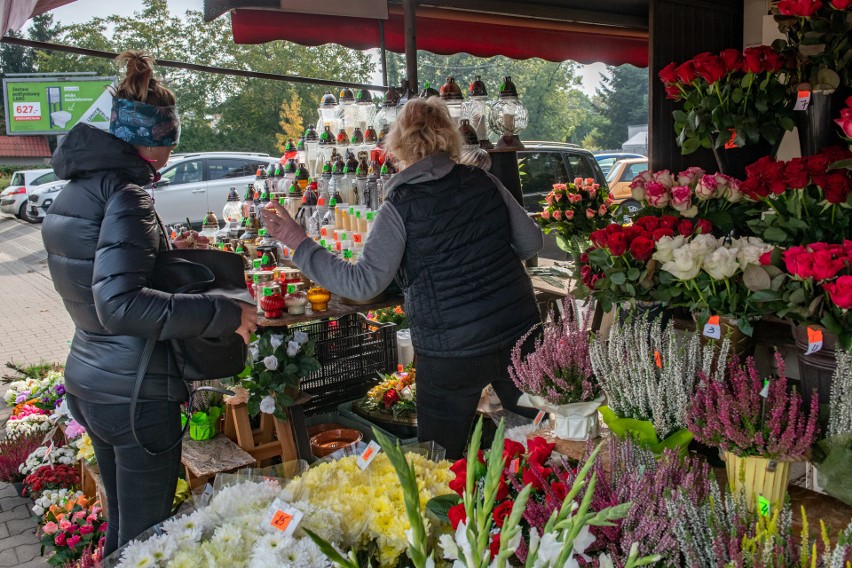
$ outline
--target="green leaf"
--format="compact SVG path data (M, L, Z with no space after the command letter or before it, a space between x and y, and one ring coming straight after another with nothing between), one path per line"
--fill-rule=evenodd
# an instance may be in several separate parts
M768 241L775 242L784 242L788 237L787 233L783 230L777 227L769 227L763 234L763 238Z
M696 137L691 137L684 140L682 146L682 154L690 154L698 150L700 142Z
M449 509L458 504L461 500L460 496L455 493L448 494L434 497L427 502L426 509L431 512L442 521L449 522L448 513Z
M775 291L771 290L761 290L751 295L751 299L755 302L763 302L779 300L782 298L779 293Z
M637 268L632 268L628 270L627 274L627 278L632 281L638 280L639 276L641 275L641 271Z
M625 284L626 280L626 275L622 272L616 272L609 276L614 285L615 284L619 286Z
M755 265L748 265L743 273L743 283L748 289L755 292L768 289L771 287L771 279L768 273L763 267Z

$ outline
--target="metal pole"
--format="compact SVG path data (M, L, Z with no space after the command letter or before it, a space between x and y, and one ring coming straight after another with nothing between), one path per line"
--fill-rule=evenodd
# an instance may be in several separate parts
M385 86L389 85L387 71L387 54L385 44L384 21L380 19L378 21L379 28L380 42L381 74L382 74L382 81Z
M406 68L409 87L411 93L418 93L417 66L416 29L416 0L402 0L403 7L405 42Z

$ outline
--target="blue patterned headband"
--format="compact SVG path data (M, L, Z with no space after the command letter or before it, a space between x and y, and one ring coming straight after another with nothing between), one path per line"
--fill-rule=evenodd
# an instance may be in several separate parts
M120 139L136 146L156 147L173 146L178 143L180 134L180 124L176 106L155 106L141 102L118 98L114 98L113 103L110 122L110 132Z

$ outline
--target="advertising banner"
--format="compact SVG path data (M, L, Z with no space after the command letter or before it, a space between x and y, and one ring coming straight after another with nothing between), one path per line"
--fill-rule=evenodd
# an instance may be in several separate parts
M79 122L91 124L102 129L107 129L112 105L112 96L108 89L114 82L115 77L39 77L35 78L8 78L3 80L3 89L5 105L6 133L10 135L60 135L66 133Z

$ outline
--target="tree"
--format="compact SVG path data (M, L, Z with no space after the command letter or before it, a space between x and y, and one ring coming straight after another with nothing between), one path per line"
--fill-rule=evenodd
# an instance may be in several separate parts
M289 101L282 101L279 111L279 125L284 133L276 133L277 144L277 148L279 152L283 153L289 140L298 140L302 135L304 131L302 118L300 113L301 99L294 92Z
M29 73L33 72L30 50L22 46L7 44L0 44L0 71L4 75L11 73ZM19 32L11 31L6 35L13 38L23 38L24 36Z
M596 126L591 138L597 146L604 148L621 148L621 144L627 140L627 126L637 124L648 124L648 97L649 77L647 68L639 68L628 65L608 67L609 76L603 78L601 86L597 90L595 104L603 121Z

